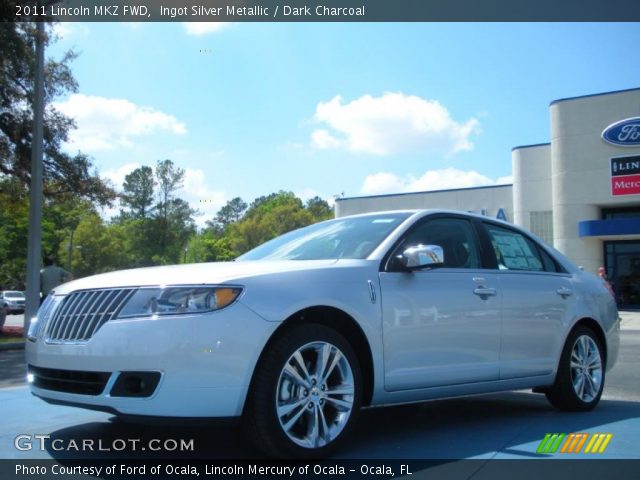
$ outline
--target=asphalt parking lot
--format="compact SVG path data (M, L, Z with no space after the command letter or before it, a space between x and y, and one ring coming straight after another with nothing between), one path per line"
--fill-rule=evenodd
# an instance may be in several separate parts
M602 400L597 409L588 413L562 413L552 409L543 396L527 392L516 392L367 410L363 412L353 439L339 454L337 458L362 459L435 459L439 460L478 459L488 462L500 459L529 459L534 458L567 459L567 454L537 454L536 450L546 433L568 433L572 432L609 433L613 436L605 452L598 455L599 459L640 459L640 372L640 313L623 313L620 356L617 365L608 375ZM141 439L141 446L147 439L193 439L194 452L152 452L148 449L126 450L127 458L167 457L224 459L255 458L258 454L244 440L238 427L234 425L166 425L144 426L119 422L109 414L47 404L31 395L24 383L24 362L22 350L0 351L0 403L3 419L0 423L0 458L10 459L113 458L123 454L115 451L96 451L83 453L54 451L50 445L42 450L35 445L31 450L21 451L13 445L18 434L47 435L63 441L90 439L108 446L116 439ZM580 453L571 458L594 458L588 454Z

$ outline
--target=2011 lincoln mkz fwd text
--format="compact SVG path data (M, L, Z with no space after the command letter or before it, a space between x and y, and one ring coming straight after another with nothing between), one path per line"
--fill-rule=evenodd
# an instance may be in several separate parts
M47 297L29 328L27 347L28 376L33 394L49 402L107 411L119 416L182 417L240 417L250 439L267 454L279 457L324 457L348 437L362 407L393 404L525 388L544 393L555 408L585 412L597 406L605 384L605 373L615 364L619 346L619 318L614 299L602 280L572 264L566 257L531 234L505 222L454 211L426 210L381 212L334 219L284 234L229 262L155 267L100 274L61 285Z

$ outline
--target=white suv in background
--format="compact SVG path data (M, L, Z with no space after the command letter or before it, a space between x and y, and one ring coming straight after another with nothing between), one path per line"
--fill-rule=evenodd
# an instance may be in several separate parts
M25 308L25 302L26 300L24 292L20 291L12 291L8 290L0 292L0 305L7 309L9 313L23 313Z

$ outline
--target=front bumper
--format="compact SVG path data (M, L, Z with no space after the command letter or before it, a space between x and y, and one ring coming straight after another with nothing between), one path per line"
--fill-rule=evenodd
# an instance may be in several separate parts
M78 389L66 388L65 383L40 382L40 387L32 383L30 388L34 394L48 401L110 411L124 415L136 415L178 417L233 417L241 414L253 371L263 347L277 325L263 319L239 301L226 309L206 314L139 319L113 320L106 323L85 343L47 344L41 336L34 342L29 340L26 347L27 363L39 373L72 371L74 379L82 381L83 372L105 372L103 389L98 393L78 393ZM147 396L118 396L114 389L123 372L155 372L159 374L157 384Z

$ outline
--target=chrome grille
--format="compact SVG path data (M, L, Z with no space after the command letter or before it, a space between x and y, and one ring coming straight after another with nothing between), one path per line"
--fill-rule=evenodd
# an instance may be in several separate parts
M47 326L46 341L50 343L80 342L89 340L106 322L115 318L120 310L136 290L132 288L125 288L121 289L113 289L91 290L74 292L66 296L54 313Z

